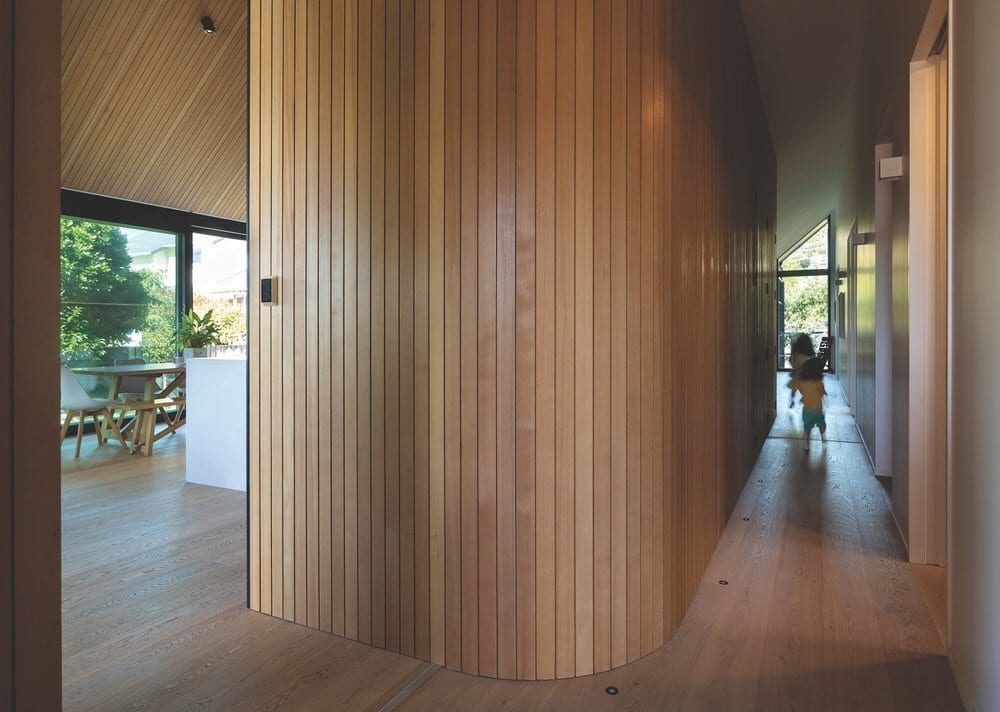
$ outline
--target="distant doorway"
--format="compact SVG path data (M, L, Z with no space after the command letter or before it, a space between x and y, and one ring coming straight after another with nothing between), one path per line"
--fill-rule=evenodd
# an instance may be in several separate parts
M790 370L790 356L791 344L800 333L806 333L812 338L814 347L818 350L823 339L830 335L830 222L828 217L808 233L778 260L777 328L778 338L777 351L778 357L777 370Z

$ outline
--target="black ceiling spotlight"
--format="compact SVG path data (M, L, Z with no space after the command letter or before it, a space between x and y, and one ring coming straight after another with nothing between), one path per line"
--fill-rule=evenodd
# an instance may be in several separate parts
M204 33L207 35L214 35L216 32L216 28L214 23L211 17L206 15L206 16L201 17L200 21L203 28Z

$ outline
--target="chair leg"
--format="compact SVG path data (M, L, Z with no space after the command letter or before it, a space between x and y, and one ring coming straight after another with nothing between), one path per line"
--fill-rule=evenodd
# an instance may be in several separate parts
M79 459L81 447L85 420L85 414L81 411L75 411L78 413L77 426L77 432L75 452L75 457Z
M60 438L60 448L64 441L67 434L71 419L70 412L67 412L61 429Z

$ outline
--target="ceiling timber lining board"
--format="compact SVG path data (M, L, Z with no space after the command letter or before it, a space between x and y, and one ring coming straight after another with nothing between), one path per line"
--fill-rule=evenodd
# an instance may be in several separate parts
M63 187L233 219L246 220L247 120L247 8L245 0L64 0L62 26L62 181ZM204 35L199 20L206 13L214 19L218 32L213 36Z

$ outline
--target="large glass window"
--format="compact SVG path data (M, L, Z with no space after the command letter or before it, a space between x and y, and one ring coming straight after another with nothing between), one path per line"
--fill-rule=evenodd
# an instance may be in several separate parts
M829 336L830 320L830 279L829 264L830 242L830 223L826 219L779 260L778 305L778 369L790 368L790 346L800 333L808 334L812 338L814 347L818 349L822 338Z
M62 362L70 366L106 365L120 359L141 358L149 362L170 361L176 353L177 299L177 260L178 234L137 229L109 223L64 217L61 222L61 272L60 345Z
M215 322L220 326L220 343L226 345L245 345L247 336L247 243L243 240L195 233L192 238L192 285L193 309L200 315L211 309Z

